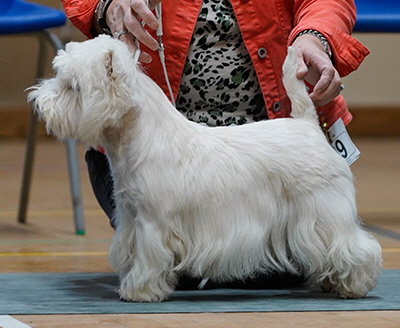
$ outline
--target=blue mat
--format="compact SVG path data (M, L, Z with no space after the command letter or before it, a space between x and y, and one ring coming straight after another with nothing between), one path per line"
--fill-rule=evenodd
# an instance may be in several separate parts
M375 288L366 298L358 300L341 300L334 294L324 293L304 287L288 290L244 290L224 289L185 291L176 291L170 300L162 303L129 303L119 301L115 291L118 284L116 275L111 273L84 273L0 274L0 314L16 315L21 314L101 314L124 313L192 313L215 312L262 312L345 311L400 310L400 270L384 270L378 284Z

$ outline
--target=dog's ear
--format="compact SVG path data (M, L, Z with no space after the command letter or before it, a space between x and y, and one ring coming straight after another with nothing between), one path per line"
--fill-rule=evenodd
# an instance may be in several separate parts
M82 111L79 123L79 133L80 141L92 146L95 143L101 143L102 134L104 130L117 129L124 123L122 118L132 107L132 101L131 99L132 89L130 76L128 71L129 67L129 63L125 63L125 57L121 56L120 49L116 48L110 46L101 50L89 61L90 69L86 73L79 77L81 81L80 98Z
M104 53L104 62L105 68L107 72L107 76L112 79L115 80L114 70L113 65L114 52L111 48Z
M126 66L121 60L120 56L115 52L118 50L112 49L108 49L104 52L103 57L103 61L106 72L106 75L108 79L112 82L109 86L115 86L115 83L118 82L125 81L126 79L127 72L126 71Z

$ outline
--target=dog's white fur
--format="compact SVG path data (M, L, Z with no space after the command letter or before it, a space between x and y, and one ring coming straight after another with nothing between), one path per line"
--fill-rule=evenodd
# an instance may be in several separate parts
M33 100L40 115L47 123L47 129L61 140L71 137L91 146L103 145L108 155L115 183L116 214L117 226L109 257L112 266L120 274L120 297L130 301L163 301L173 292L179 274L184 272L196 277L207 277L220 281L249 277L258 272L285 271L305 275L327 290L335 291L345 298L362 298L375 286L381 267L381 249L377 241L362 229L357 214L353 178L347 163L331 147L320 129L315 109L302 82L296 78L296 54L290 47L283 69L285 86L292 103L292 118L270 120L241 126L209 128L189 121L174 108L158 86L144 74L124 43L104 36L81 43L71 43L55 57L53 64L57 75L33 88L28 98Z

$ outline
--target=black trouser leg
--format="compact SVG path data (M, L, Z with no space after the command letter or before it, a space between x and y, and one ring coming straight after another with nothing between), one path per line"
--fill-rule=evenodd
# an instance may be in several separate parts
M96 198L99 204L103 210L106 214L110 221L111 226L115 229L114 213L115 211L115 204L113 196L113 180L110 169L108 161L106 155L94 149L91 149L86 152L85 158L87 163L89 176L93 191Z

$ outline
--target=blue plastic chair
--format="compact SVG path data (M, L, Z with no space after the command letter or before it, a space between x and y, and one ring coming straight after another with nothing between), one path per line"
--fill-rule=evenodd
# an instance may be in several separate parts
M357 8L357 18L354 32L377 33L396 33L400 32L400 0L355 0Z
M50 28L63 26L66 22L66 17L63 11L46 6L21 0L0 0L0 35L21 34L32 34L38 37L39 43L39 52L36 76L37 80L44 77L46 64L47 52L46 43L48 43L57 51L64 48L63 44L53 33L48 30ZM26 218L33 166L36 140L36 134L38 123L38 116L32 109L27 139L26 150L18 215L18 221L22 223L26 223ZM84 224L79 171L76 150L76 144L74 140L70 139L66 142L68 165L72 198L74 216L75 228L77 234L84 234Z

